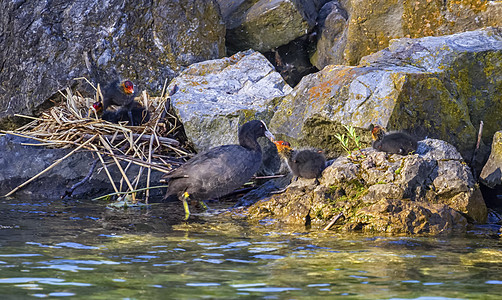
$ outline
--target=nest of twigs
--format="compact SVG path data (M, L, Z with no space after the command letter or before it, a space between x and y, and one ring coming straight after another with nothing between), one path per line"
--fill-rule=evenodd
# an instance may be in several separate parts
M119 195L130 195L133 202L137 201L136 192L141 191L146 191L144 200L148 203L149 189L158 188L158 183L152 184L150 178L152 169L162 172L168 173L185 159L189 157L190 153L182 147L179 141L167 136L173 136L182 128L177 119L168 112L170 98L165 85L160 97L150 98L145 91L135 99L150 111L151 116L148 122L139 126L127 126L123 123L115 124L100 119L91 105L101 97L99 85L96 89L95 99L75 95L69 88L60 92L64 97L65 101L56 106L52 107L37 117L16 115L33 120L15 131L3 131L6 133L30 138L40 142L32 145L49 147L74 148L66 156L58 160L46 169L11 191L7 196L11 195L55 166L76 152L82 150L92 151L98 165L107 175L115 193L102 196ZM133 164L140 166L138 175L130 177L126 176L126 171ZM120 173L121 178L112 178L112 174L108 170L111 164L116 165ZM146 176L146 186L139 186L140 178ZM115 182L122 183L117 187Z

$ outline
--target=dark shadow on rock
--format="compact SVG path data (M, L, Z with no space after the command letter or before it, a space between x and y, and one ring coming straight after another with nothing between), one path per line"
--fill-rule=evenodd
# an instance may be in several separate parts
M305 35L285 45L279 47L273 51L265 52L264 55L274 66L288 84L293 87L297 85L304 76L319 71L317 68L310 63L310 56L312 51L311 46L315 44L310 35Z
M38 174L71 151L71 149L54 148L54 149L43 146L34 146L25 144L40 144L36 141L28 138L11 135L0 136L0 195L5 195L18 186ZM75 184L87 176L93 162L97 159L92 152L83 150L75 153L65 159L59 164L35 180L16 192L15 196L23 196L38 197L42 199L59 199ZM73 193L74 198L93 198L114 192L105 171L99 172L97 167L87 183L80 185ZM120 172L116 166L110 166L109 170L117 186L121 177ZM151 181L155 185L160 179L161 173L153 170ZM138 174L139 168L134 164L127 171L127 175ZM153 198L162 196L162 189L152 189L150 194ZM146 183L144 176L140 185ZM128 162L123 162L124 169Z

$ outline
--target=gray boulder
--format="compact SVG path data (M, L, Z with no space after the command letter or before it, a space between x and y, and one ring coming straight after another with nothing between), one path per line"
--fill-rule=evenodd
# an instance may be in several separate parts
M327 0L272 0L240 1L232 5L220 0L227 28L227 42L230 48L234 51L242 51L250 48L262 52L271 50L282 45L284 45L310 32L315 25L318 11Z
M1 13L0 18L0 60L1 64L0 81L0 128L14 128L14 113L33 115L46 104L48 98L58 96L58 90L77 84L74 78L90 75L86 66L86 60L95 62L104 73L114 79L115 71L121 76L133 80L139 90L160 91L166 79L171 79L185 67L195 62L221 57L225 55L224 37L225 29L216 0L202 1L183 0L174 2L164 0L146 1L122 1L114 0L105 2L77 0L65 1L30 1L1 1L0 6Z
M321 8L318 18L316 31L317 37L317 43L315 52L311 58L311 62L319 69L322 69L328 65L333 64L342 64L344 61L344 53L347 42L348 26L348 14L339 1L330 1Z
M489 28L447 36L397 40L388 48L362 59L363 64L357 67L329 65L317 73L306 76L280 103L270 123L271 131L283 134L284 138L294 141L299 147L312 146L326 149L330 155L341 154L339 142L333 137L337 133L346 133L341 124L357 127L364 143L369 144L369 133L362 132L373 124L380 124L390 130L406 130L420 138L429 137L442 139L454 145L465 158L470 158L475 147L478 123L483 119L485 126L485 137L490 136L502 126L498 113L502 106L502 97L497 88L502 82L502 36L497 28ZM486 144L492 141L484 140Z
M491 152L487 162L484 166L480 175L480 182L491 188L502 184L502 131L498 131L494 134L491 148Z
M284 194L274 195L255 204L248 209L249 218L257 221L271 217L289 224L309 224L319 226L325 225L333 216L342 213L344 217L337 223L340 230L359 230L376 232L405 233L419 234L424 233L434 234L456 230L464 230L469 222L484 223L487 217L487 210L481 194L468 166L462 161L460 153L451 145L443 141L432 139L427 139L420 142L416 154L404 156L395 154L391 155L368 148L337 159L325 169L319 185L315 185L313 180L300 179L290 185Z
M419 38L429 36L439 36L475 30L492 26L502 26L502 1L375 1L341 0L333 2L338 2L340 7L347 12L346 22L334 12L328 17L325 25L320 27L318 33L320 37L316 53L313 58L312 63L321 69L330 64L357 65L362 57L381 50L392 44L393 39L408 37L409 38Z
M40 142L27 138L11 135L0 136L0 196L5 195L18 186L38 174L58 160L68 154L72 150L59 148L53 149L42 146L35 146ZM87 176L94 160L93 154L87 151L81 151L73 154L64 160L52 169L16 192L13 196L18 197L29 197L39 199L59 199L74 185ZM98 172L100 164L99 162L88 182L79 186L73 191L73 195L79 198L92 198L114 192L105 171ZM115 165L111 164L109 168L112 178L116 179L115 185L120 186L121 173ZM137 175L140 168L133 164L127 169L126 173L130 179ZM151 182L158 183L163 173L152 170ZM161 200L163 189L151 189L151 196ZM143 175L139 186L146 186L146 181ZM122 168L126 167L125 162Z
M188 138L198 151L225 144L233 144L238 143L237 132L239 126L252 119L270 120L270 111L276 99L289 93L291 89L264 56L257 52L250 50L223 59L211 60L191 65L170 83L169 90L176 85L178 90L171 98L173 108L183 125Z

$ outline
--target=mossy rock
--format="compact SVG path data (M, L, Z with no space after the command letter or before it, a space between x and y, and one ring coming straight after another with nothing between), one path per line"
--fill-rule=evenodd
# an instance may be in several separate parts
M370 232L381 232L405 234L435 234L460 230L465 231L468 223L484 223L487 217L487 209L469 168L462 161L460 153L451 145L443 141L431 139L420 141L417 153L404 156L395 154L391 155L371 149L363 149L356 155L340 157L324 170L320 183L316 185L315 180L300 179L289 186L284 193L272 196L253 205L247 211L248 218L253 221L272 219L288 224L323 227L334 217L341 213L343 217L338 220L334 228L341 231L360 230Z

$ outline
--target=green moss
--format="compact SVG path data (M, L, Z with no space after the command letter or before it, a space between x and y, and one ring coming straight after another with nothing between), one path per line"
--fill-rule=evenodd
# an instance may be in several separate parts
M455 87L448 85L448 80L441 76L433 76L430 74L409 74L400 94L397 101L396 106L387 125L387 130L404 129L421 137L427 136L433 138L438 138L446 141L457 147L464 157L468 157L474 146L476 139L476 131L470 119L469 113L469 109L465 101L458 99L455 93Z
M315 145L325 151L328 157L335 157L343 155L347 155L340 142L336 137L336 134L344 134L348 133L341 123L335 122L319 116L315 116L315 117L308 119L305 123L302 129L302 138L297 142L301 145ZM355 128L356 135L360 137L361 148L365 148L371 146L371 136L368 130L359 128ZM356 144L353 140L349 139L348 147L352 149L358 148Z
M345 182L339 185L334 185L329 187L328 194L330 194L329 198L329 202L331 206L331 216L342 212L346 220L350 221L361 208L367 205L361 200L363 196L367 194L368 190L364 183L358 180L350 180L352 181Z
M455 61L454 65L448 73L454 85L451 89L456 93L458 100L462 102L468 108L470 119L473 125L477 127L480 121L484 121L483 139L485 143L489 144L494 133L502 128L502 120L499 113L502 109L502 83L497 79L502 77L502 53L498 52L480 52L482 53L467 54L460 57Z

